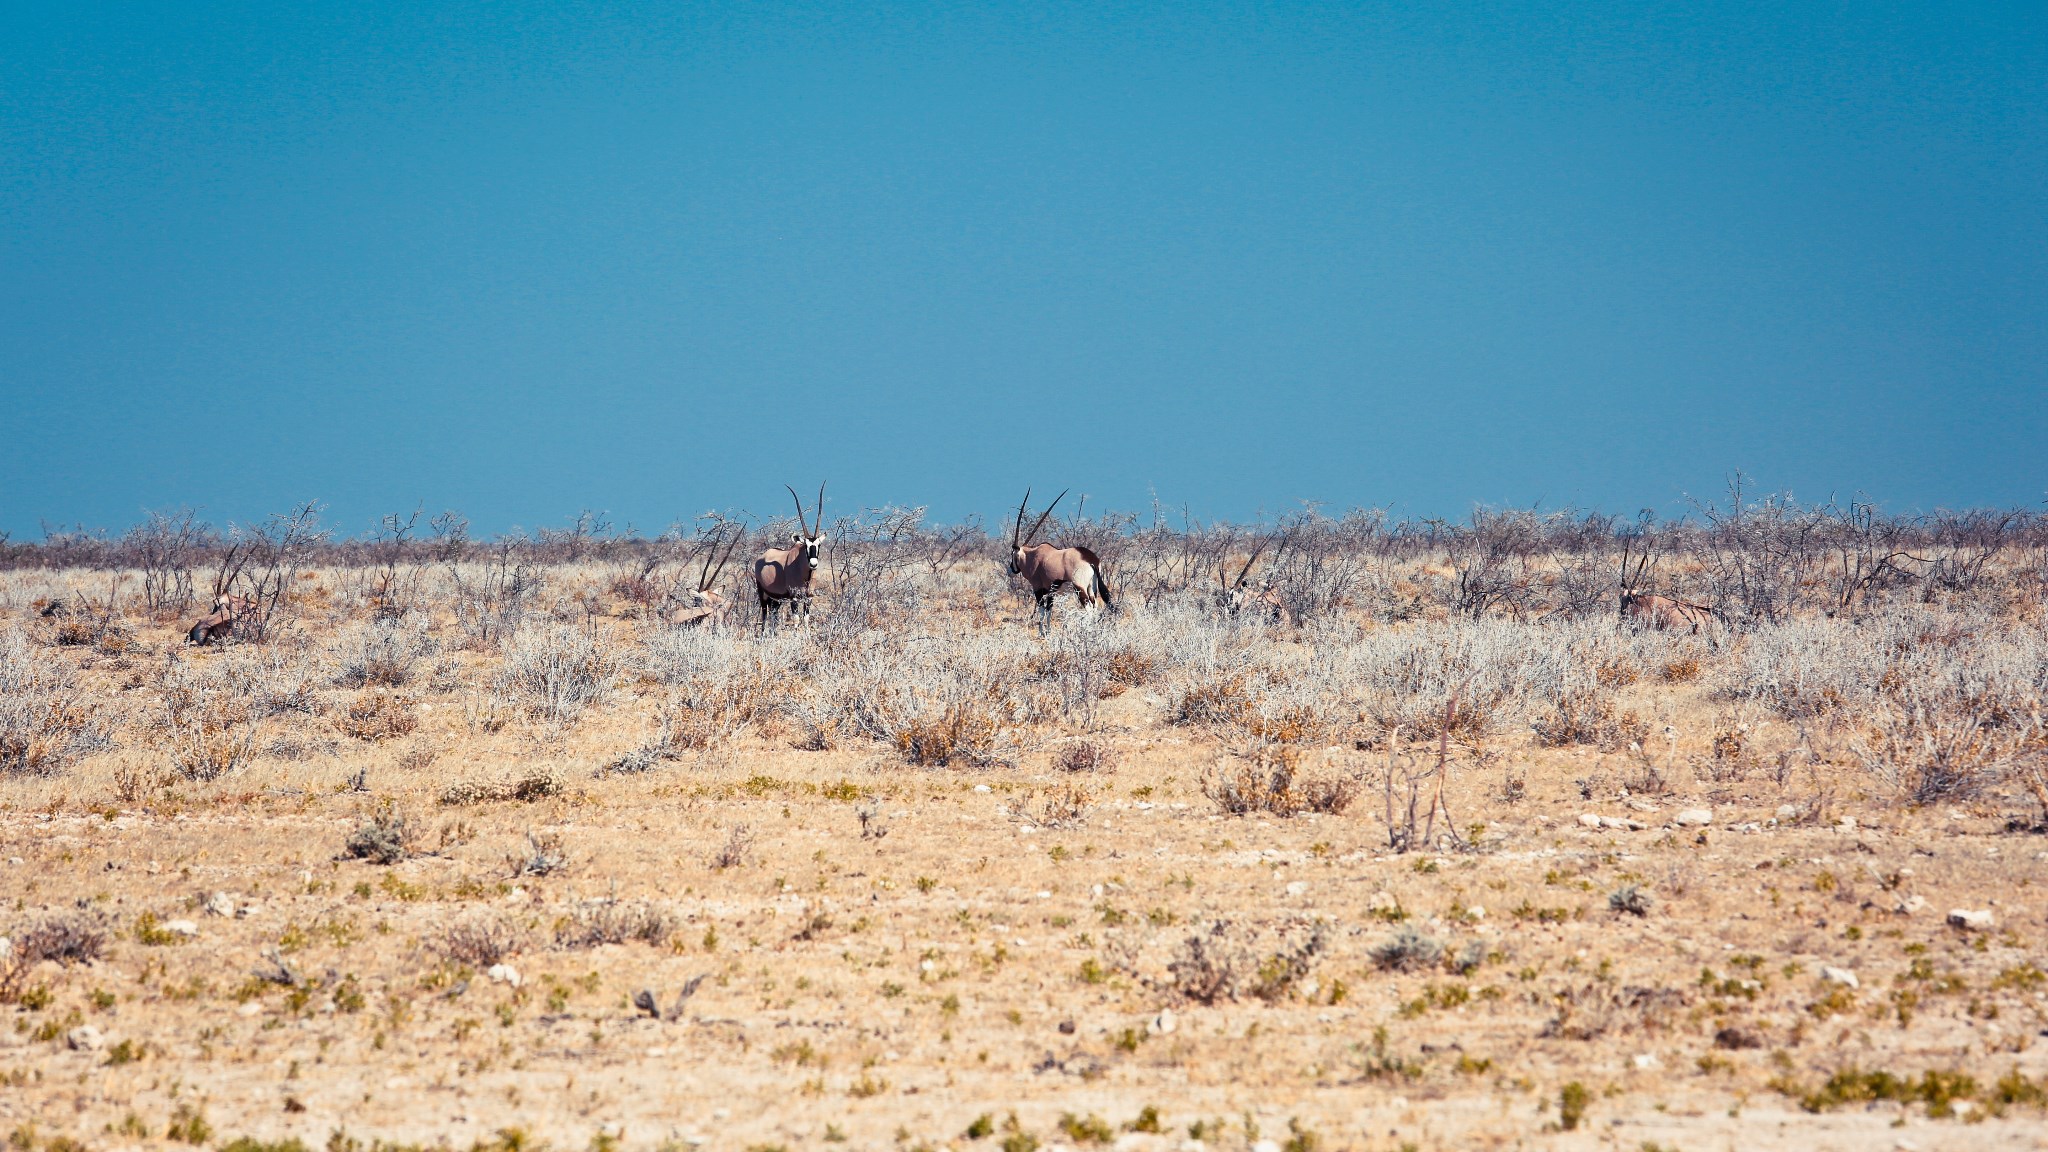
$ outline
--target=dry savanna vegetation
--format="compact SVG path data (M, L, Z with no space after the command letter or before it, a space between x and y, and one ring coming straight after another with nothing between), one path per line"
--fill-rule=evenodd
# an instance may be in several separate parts
M158 514L119 539L75 531L0 549L0 1121L16 1152L124 1148L392 1152L402 1149L1190 1149L2036 1147L2048 1113L2048 811L2048 522L2022 511L1891 518L1863 505L1812 507L1738 492L1675 523L1485 510L1458 524L1304 512L1260 529L1075 512L1045 534L1100 555L1118 610L1059 608L1044 638L998 538L891 508L828 520L810 615L758 630L748 559L789 528L719 519L647 540L587 516L566 530L481 542L456 518L392 517L365 539L332 538L313 507L219 532L185 512ZM678 613L704 586L706 550L747 536L721 581L731 614ZM194 623L232 596L232 626L193 644Z

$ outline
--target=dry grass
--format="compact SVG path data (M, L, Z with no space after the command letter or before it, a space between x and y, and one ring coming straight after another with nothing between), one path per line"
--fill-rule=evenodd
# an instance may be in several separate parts
M292 627L266 642L187 650L175 619L103 610L91 642L73 642L33 604L75 596L54 574L0 573L0 884L4 884L0 1125L102 1145L161 1146L166 1133L313 1146L586 1147L1181 1147L1586 1147L1623 1130L1625 1147L1891 1146L1902 1114L1924 1146L2031 1147L2048 1083L2042 887L2044 626L2021 564L1996 569L1968 595L1858 600L1855 617L1791 611L1706 640L1617 629L1609 613L1512 618L1540 595L1466 557L1465 594L1503 607L1456 616L1457 571L1395 558L1339 586L1327 565L1294 573L1306 609L1299 625L1226 617L1204 601L1130 593L1118 617L1061 613L1051 639L1036 638L1028 604L974 565L900 568L843 619L828 587L812 624L773 635L669 630L644 612L635 569L595 562L422 570L402 597L350 570L313 570L291 590ZM1949 908L1990 911L1989 930L1947 924ZM91 1023L103 1046L66 1039Z

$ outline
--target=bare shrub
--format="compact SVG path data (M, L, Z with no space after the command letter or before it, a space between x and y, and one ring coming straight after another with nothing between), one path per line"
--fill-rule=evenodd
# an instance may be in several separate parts
M18 630L0 634L0 775L48 775L84 756L111 746L105 713L88 702L69 666L35 648Z
M1378 967L1386 971L1409 972L1433 969L1442 962L1445 952L1443 943L1411 926L1403 926L1394 935L1370 950L1369 954Z
M330 651L335 666L330 681L341 688L400 688L414 681L419 663L435 652L436 645L422 624L410 624L394 619L385 620L347 630Z
M397 864L412 855L412 830L403 816L387 809L358 825L345 842L344 853L347 858L359 859L382 865Z
M473 562L465 559L473 549L467 537L467 522L451 512L434 519L435 550L444 558L455 620L468 647L483 650L495 648L517 630L526 613L528 605L544 584L542 574L527 558L519 540L501 539L481 549L482 556Z
M565 785L560 775L547 767L536 767L508 779L492 781L466 780L449 785L439 795L441 805L452 807L482 803L515 801L529 803L558 796L564 792Z
M522 947L523 934L517 926L497 917L485 916L459 922L446 928L434 945L437 951L452 961L480 970L489 968L502 962Z
M750 826L742 823L732 827L725 842L711 860L712 867L722 870L738 867L746 862L751 852L753 836Z
M344 735L366 742L380 742L412 733L418 726L418 718L411 697L381 689L364 693L348 704L334 720L335 725Z
M101 958L110 934L110 924L105 916L96 912L84 911L66 915L47 917L12 934L10 948L0 950L0 1004L16 1003L26 990L27 978L36 965L48 960L63 966L92 963Z
M681 925L680 921L665 909L642 902L624 902L608 898L578 905L555 926L555 941L559 948L588 948L637 940L655 947L664 947Z
M1560 698L1531 725L1539 743L1547 748L1581 744L1597 746L1604 751L1613 751L1648 739L1650 728L1635 712L1618 709L1611 695L1597 690L1584 690L1569 693Z
M1652 899L1639 885L1627 884L1609 894L1608 901L1609 908L1613 911L1638 917L1646 917L1652 908Z
M567 869L569 862L560 834L538 833L530 831L526 835L526 850L507 856L507 863L514 878L525 876L546 877Z
M1028 649L1022 637L966 631L899 637L873 632L862 633L826 653L814 670L814 690L830 703L837 730L878 740L894 748L906 761L923 766L967 765L986 766L1011 763L1016 753L1016 728L1047 712L1028 692L1029 680L1022 667Z
M1539 1034L1543 1038L1591 1040L1608 1035L1641 1031L1658 1032L1678 1025L1690 1000L1684 990L1596 982L1559 992L1554 999L1555 1013Z
M760 642L723 632L698 629L674 629L658 632L648 640L641 662L643 674L669 688L657 716L659 726L655 738L642 748L640 756L649 763L725 745L758 718L774 697L774 685L787 678L788 663L795 655L794 640L786 637Z
M150 613L167 614L179 611L193 600L192 564L199 558L200 550L212 541L212 530L189 508L145 511L145 521L131 528L121 542L142 570L144 603Z
M611 646L590 628L557 626L544 629L521 631L513 638L498 677L499 686L524 704L533 716L552 726L565 729L608 692L620 668Z
M1092 798L1086 788L1078 784L1070 784L1054 789L1043 799L1039 814L1039 823L1048 828L1056 828L1077 826L1083 822L1092 803Z
M1328 944L1327 928L1319 923L1269 933L1219 920L1186 937L1168 966L1170 991L1187 1000L1206 1005L1249 997L1271 1002L1286 998L1312 970Z
M1261 812L1286 818L1305 812L1340 814L1352 804L1359 792L1358 780L1347 775L1327 772L1310 774L1301 768L1301 750L1293 745L1273 745L1258 749L1251 756L1219 762L1204 769L1201 781L1202 793L1224 814L1242 816Z
M1060 771L1072 773L1100 773L1114 771L1116 760L1114 750L1105 745L1091 741L1081 740L1068 744L1055 754L1054 765Z

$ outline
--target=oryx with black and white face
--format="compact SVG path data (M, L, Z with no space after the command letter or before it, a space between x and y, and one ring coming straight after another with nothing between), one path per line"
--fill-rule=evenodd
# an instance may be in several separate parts
M796 504L799 531L793 534L791 546L766 550L754 563L754 573L762 615L760 629L766 631L772 612L786 604L793 613L809 614L812 578L820 563L819 551L827 537L822 531L822 502L825 484L821 482L818 500L816 526L807 526L801 500L792 487L785 485Z
M1624 537L1621 564L1619 611L1622 621L1655 630L1681 632L1710 636L1715 617L1713 610L1707 606L1640 590L1645 571L1652 558L1652 550L1647 541L1632 573L1629 567L1631 543Z
M1030 492L1028 488L1015 520L1009 572L1022 577L1032 588L1036 602L1038 628L1043 636L1049 629L1054 595L1064 587L1072 586L1083 606L1099 600L1106 609L1115 610L1100 558L1089 549L1079 546L1059 547L1050 543L1031 543L1065 492L1042 513L1028 535L1022 532L1021 520L1027 510Z
M1248 578L1256 562L1274 539L1270 535L1260 539L1234 581L1227 579L1227 557L1218 560L1217 572L1220 588L1219 600L1226 615L1245 613L1262 615L1274 623L1288 623L1292 615L1268 578L1254 588L1248 584ZM1286 552L1290 540L1284 535L1272 562L1277 564Z

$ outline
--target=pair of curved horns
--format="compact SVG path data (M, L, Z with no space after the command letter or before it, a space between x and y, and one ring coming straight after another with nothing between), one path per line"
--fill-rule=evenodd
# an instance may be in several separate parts
M1019 508L1013 530L1013 548L1022 548L1026 539L1034 539L1053 510L1064 496L1067 490L1063 490L1039 517L1028 536L1021 533L1021 523L1023 515L1027 512L1030 492L1028 487L1024 499Z
M795 503L800 527L807 539L815 538L822 529L822 502L826 484L821 482L817 500L816 526L805 525L805 515L801 500L792 487L786 484L785 486L790 492Z
M1259 557L1274 540L1274 536L1269 534L1261 537L1257 545L1245 563L1234 583L1228 586L1232 588L1240 588L1244 585L1249 573ZM1283 534L1280 538L1281 546L1276 558L1284 553L1291 537ZM1219 565L1218 575L1220 580L1224 578L1225 569Z
M746 534L744 526L736 527L722 557L718 557L716 568L712 568L712 559L717 553L725 527L722 523L714 535L706 554L702 572L698 584L698 591L703 592L712 588Z

